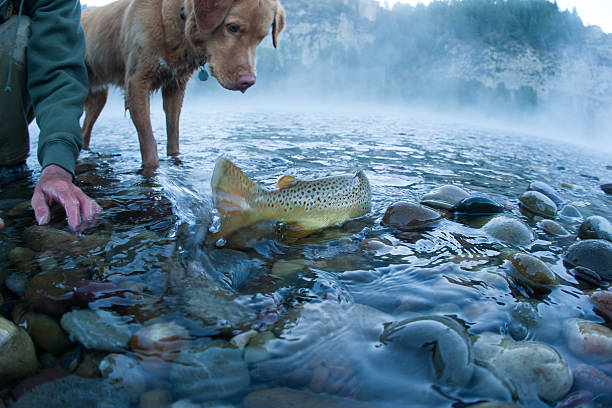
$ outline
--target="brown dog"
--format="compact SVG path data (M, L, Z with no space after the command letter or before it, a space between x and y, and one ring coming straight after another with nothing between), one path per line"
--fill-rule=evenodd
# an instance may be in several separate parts
M208 62L211 73L224 88L243 92L255 83L255 49L272 27L273 45L277 47L277 39L285 24L285 12L278 0L119 0L103 7L84 10L81 18L86 40L86 63L89 75L89 94L85 102L85 118L83 126L84 149L88 149L92 128L106 102L109 84L125 88L125 106L129 111L139 137L143 167L157 167L159 159L150 121L149 96L152 91L161 88L167 128L167 155L176 155L179 151L179 118L187 81L197 68Z

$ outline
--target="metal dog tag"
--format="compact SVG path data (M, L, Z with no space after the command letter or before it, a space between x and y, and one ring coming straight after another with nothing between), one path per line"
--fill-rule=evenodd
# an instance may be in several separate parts
M201 81L205 81L209 78L209 74L204 66L202 66L199 68L198 75L198 79Z

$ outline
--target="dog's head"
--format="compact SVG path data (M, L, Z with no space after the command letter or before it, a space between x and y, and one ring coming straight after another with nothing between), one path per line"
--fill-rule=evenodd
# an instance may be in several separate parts
M266 36L272 27L273 46L277 47L278 36L285 26L285 12L279 0L189 0L186 3L187 24L186 28L188 37L194 48L202 52L209 64L211 73L225 89L245 91L254 84L256 79L255 56L256 48Z

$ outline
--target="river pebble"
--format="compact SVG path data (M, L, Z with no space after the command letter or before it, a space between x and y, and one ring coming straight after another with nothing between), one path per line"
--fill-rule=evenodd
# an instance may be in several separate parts
M245 408L311 408L317 407L334 408L375 408L377 405L348 398L344 398L313 393L311 392L286 388L273 388L254 391L246 396L243 402Z
M452 185L445 185L438 187L422 196L420 203L429 206L446 210L450 210L462 200L469 197L469 193L459 187Z
M236 330L242 331L249 330L256 320L256 315L255 311L239 302L235 295L211 284L211 286L194 286L187 289L183 295L186 309L189 314L194 317L201 320L207 325L231 334Z
M147 377L146 373L138 361L126 355L111 353L106 356L100 363L98 367L101 374L111 384L126 391L131 394L136 395L140 394L145 391L147 384Z
M581 267L586 268L596 273L603 279L608 281L612 281L612 243L605 240L584 240L572 244L565 253L563 259L565 263L571 267Z
M590 299L594 306L594 310L605 319L609 322L612 322L612 291L608 290L599 290L601 291L596 291L590 294Z
M273 265L271 269L270 275L280 279L283 279L306 269L308 265L308 261L302 258L298 258L294 259L280 259L276 261Z
M537 191L528 191L519 196L519 199L521 207L526 209L530 212L536 215L547 217L552 217L556 216L557 212L557 207L555 203L549 198L543 194Z
M388 347L396 348L399 356L409 355L410 359L405 362L419 367L421 375L429 376L429 380L446 386L463 387L471 380L473 371L471 343L463 327L453 319L442 316L425 316L393 323L387 326L381 336L381 342ZM424 352L425 345L434 345L431 353Z
M500 213L504 211L504 207L491 199L486 197L476 196L472 196L462 200L456 205L452 209L455 213L473 215L487 215Z
M23 233L23 239L27 246L36 252L40 252L48 250L55 251L59 250L71 253L75 253L87 255L90 252L96 249L104 249L110 238L97 235L78 235L54 228L46 226L39 226L37 225L26 228Z
M29 279L27 275L23 273L19 272L14 272L9 275L4 282L5 286L14 293L20 296L24 296L25 294L26 286Z
M35 272L34 267L34 261L36 254L36 252L29 248L21 247L14 247L9 253L9 258L15 265L16 269L23 273L30 275Z
M36 407L55 408L78 407L99 407L130 408L129 396L122 390L103 380L82 378L76 375L71 375L54 381L45 382L28 391L15 402L12 406L14 408L27 408Z
M416 203L405 201L399 201L388 207L383 217L382 222L383 225L392 227L404 231L411 231L423 228L431 227L434 223L442 218L442 215L436 211Z
M565 339L570 349L577 355L598 362L608 362L612 361L612 330L601 324L577 318L571 318L564 323L563 330Z
M508 244L524 246L530 244L535 239L534 234L530 228L522 221L515 217L503 215L498 215L492 219L483 226L484 231L493 237Z
M532 191L536 191L543 194L552 200L557 206L561 206L564 202L564 201L553 187L548 184L540 181L536 181L529 184L528 189Z
M203 347L193 346L182 351L172 366L170 377L176 393L182 398L189 398L195 401L206 401L227 398L245 393L250 383L250 376L246 363L242 358L242 351L234 348L224 347Z
M584 220L579 229L578 234L579 238L584 239L603 239L608 241L612 241L612 224L606 218L599 216L590 216Z
M34 345L28 333L22 328L17 326L12 322L0 316L0 384L7 383L34 373L38 370L38 363Z
M72 269L70 270L59 267L54 267L46 271L39 273L29 280L26 287L25 298L33 306L36 311L55 316L63 314L68 309L68 302L72 295L73 288L79 281L89 278L91 271L83 268Z
M585 364L579 364L573 368L575 389L590 391L595 394L612 394L612 378L601 370L593 366Z
M497 377L505 380L511 391L515 392L521 401L526 403L539 400L557 401L564 397L569 391L572 385L572 374L567 364L555 349L541 343L530 341L523 341L517 342L509 337L491 333L486 333L478 336L474 344L475 361L491 370ZM542 375L545 371L546 375Z
M246 347L244 353L244 360L250 364L255 363L266 360L271 358L270 348L272 340L276 338L273 333L269 331L264 331L257 334L251 338Z
M557 222L553 220L548 219L544 219L539 221L537 225L545 232L550 235L560 237L566 237L570 235L570 234L562 225Z
M564 219L571 221L579 220L583 217L582 214L579 209L574 206L570 204L563 206L560 212L559 211L559 216Z
M80 309L66 313L61 319L61 325L70 335L73 338L87 348L93 350L112 352L122 351L126 350L132 335L131 331L124 318L112 312L104 310L99 310Z
M28 333L36 345L38 347L55 355L58 355L65 352L71 347L71 343L63 329L61 328L59 323L55 318L42 314L27 312L21 316L16 322L24 324Z
M509 271L512 277L521 283L526 285L536 291L547 290L559 284L559 279L548 267L545 263L532 255L518 252L512 252L502 255L509 260L512 266Z
M186 328L173 322L166 323L157 323L143 327L135 333L130 342L130 347L134 352L135 358L139 360L144 368L151 373L159 374L168 370L168 364L172 362L178 355L183 348L189 347L191 340L190 334Z
M149 390L145 392L140 395L139 408L168 408L172 402L172 395L168 389L162 388L154 388L156 389Z

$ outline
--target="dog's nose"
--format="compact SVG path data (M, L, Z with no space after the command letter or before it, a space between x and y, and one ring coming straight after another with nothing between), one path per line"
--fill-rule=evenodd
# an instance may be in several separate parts
M238 86L240 91L244 93L248 88L255 84L256 79L255 75L249 72L240 72L238 78Z

